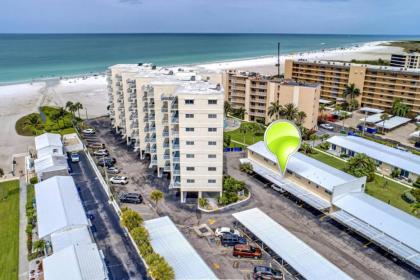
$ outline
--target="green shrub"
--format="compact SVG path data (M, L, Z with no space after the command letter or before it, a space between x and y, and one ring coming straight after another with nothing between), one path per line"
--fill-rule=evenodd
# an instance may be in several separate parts
M411 189L410 191L411 195L415 198L417 202L420 202L420 189Z
M32 234L33 227L32 224L27 224L25 232L28 234Z
M400 169L396 168L394 168L391 173L390 176L393 178L395 178L399 176L401 172Z
M32 184L33 185L38 183L38 178L36 177L32 177L30 180L30 184Z
M323 150L328 150L330 146L328 142L324 142L322 143L318 146L318 147Z
M209 204L207 199L205 198L199 198L199 206L202 208L206 208L208 205Z
M414 187L420 188L420 177L418 178L417 179L413 184Z

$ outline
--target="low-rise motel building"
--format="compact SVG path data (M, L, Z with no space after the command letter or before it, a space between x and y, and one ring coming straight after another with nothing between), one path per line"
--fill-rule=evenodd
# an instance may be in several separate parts
M361 107L370 107L390 111L393 101L397 98L401 99L403 103L407 104L415 114L420 114L420 69L415 69L387 66L366 65L343 62L300 59L298 60L285 60L285 78L294 80L300 82L316 83L321 85L321 98L325 100L336 101L344 101L345 97L344 93L346 85L353 84L359 89L361 94L355 98Z
M273 189L282 192L288 192L298 200L327 215L331 218L405 262L415 268L420 270L420 220L415 217L404 212L365 193L366 177L357 178L314 159L300 153L296 153L290 156L285 173L281 174L276 158L266 147L264 142L260 141L247 148L247 158L240 159L241 163L250 163L253 167L253 171L257 174L256 178L260 179L265 184L269 184Z
M410 53L391 54L390 66L398 67L403 68L420 69L420 53L414 52Z
M399 171L399 176L413 182L415 182L420 174L420 157L410 152L401 150L356 136L333 136L326 141L330 144L330 146L328 151L333 154L338 156L344 154L350 157L354 156L357 154L361 153L365 154L376 162L378 171L385 175L389 176L396 169Z
M246 121L258 121L267 124L274 120L274 116L269 116L268 111L270 104L278 102L280 105L293 104L301 111L305 112L306 116L303 126L309 129L315 129L317 125L320 95L320 86L314 83L298 82L290 80L280 79L276 77L258 74L258 73L233 70L228 70L223 73L222 79L225 92L225 101L229 101L234 109L245 108L245 113L244 117Z
M110 67L107 73L109 101L109 111L112 126L119 135L140 154L141 159L147 158L150 162L150 167L155 169L159 177L165 174L170 174L169 189L179 189L182 202L188 197L217 196L222 194L223 172L223 128L224 124L223 99L224 92L220 84L211 82L220 80L220 74L209 72L199 72L193 68L158 68L149 64L123 64Z

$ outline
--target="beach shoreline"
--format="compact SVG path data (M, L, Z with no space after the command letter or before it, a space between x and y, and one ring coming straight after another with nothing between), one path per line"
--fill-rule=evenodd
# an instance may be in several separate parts
M3 100L0 104L0 126L3 127L3 132L0 136L0 167L6 172L10 172L12 155L27 151L33 144L33 137L20 136L16 134L15 123L22 116L38 111L40 106L65 106L66 101L78 102L82 103L85 109L81 113L84 118L87 112L88 118L102 116L107 113L107 93L105 72L99 73L73 75L69 77L53 77L25 82L11 82L7 84L0 84L0 96ZM384 40L361 44L357 47L339 48L290 54L281 56L281 65L284 65L284 59L350 60L355 59L370 60L389 57L392 52L399 51L398 47L383 46ZM278 71L274 64L278 62L276 56L261 57L196 64L185 64L180 66L189 67L197 67L199 72L213 71L220 72L227 69L235 69L258 72L266 74L273 74Z

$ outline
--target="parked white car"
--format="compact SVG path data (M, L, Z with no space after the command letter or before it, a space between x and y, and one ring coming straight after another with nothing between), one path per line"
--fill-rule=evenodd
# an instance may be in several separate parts
M334 130L334 126L330 124L326 123L322 123L324 124L320 124L320 127L325 129L328 130Z
M91 128L87 128L89 129L84 129L82 132L85 134L95 134L95 130Z
M123 176L115 176L110 178L110 182L114 184L119 184L123 185L124 184L128 184L128 178Z
M111 166L113 167L108 167L107 170L108 173L112 174L116 174L120 173L120 171L117 167Z
M70 158L71 158L71 162L75 163L80 161L80 157L78 153L76 152L72 152Z
M109 152L105 149L100 149L96 151L95 150L93 154L96 156L108 156L109 154Z
M236 235L241 236L239 231L234 229L232 229L228 227L220 227L215 230L215 235L218 237L220 237L227 233L233 234Z

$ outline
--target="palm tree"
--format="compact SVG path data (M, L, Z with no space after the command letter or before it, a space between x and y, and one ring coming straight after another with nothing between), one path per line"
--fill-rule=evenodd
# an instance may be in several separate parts
M76 102L74 105L74 106L78 113L78 117L80 120L80 110L83 109L83 105L79 102Z
M275 102L271 102L267 112L270 118L272 118L274 116L275 119L279 119L281 115L283 110L283 106L278 103L280 102L277 101Z
M341 121L342 119L342 130L344 130L345 120L347 116L347 113L343 111L341 111L339 116L340 116Z
M70 101L67 101L65 105L65 108L68 110L70 110L71 107L74 106L74 103Z
M263 125L259 123L254 123L249 129L252 133L253 139L253 143L255 143L255 138L256 134L263 133L265 129Z
M394 100L392 106L392 114L397 116L404 117L410 112L410 107L404 103L403 104L402 100L397 98L397 99Z
M59 120L61 118L63 122L63 126L65 126L65 122L64 118L66 114L66 111L64 107L60 107L58 110L58 116Z
M45 242L43 239L40 239L38 240L33 244L33 248L37 253L43 251L44 251L46 243Z
M361 177L365 176L367 177L367 181L369 182L373 181L375 177L376 165L374 161L366 155L364 154L356 154L356 155L348 160L346 164L345 171L356 177Z
M242 107L241 107L237 109L236 108L235 112L238 118L239 117L240 119L244 119L244 117L246 113L245 109Z
M294 104L290 103L284 106L284 110L283 115L286 119L291 121L295 120L298 113L299 112L297 108Z
M240 171L245 172L243 173L251 174L253 171L253 167L251 163L242 163L240 166Z
M311 154L313 151L312 147L308 144L307 143L303 143L300 148L301 151L305 154Z
M157 209L158 203L159 201L163 199L164 195L162 194L164 193L158 190L154 190L150 195L150 199L154 201Z
M355 100L355 97L360 95L360 90L356 87L354 83L345 86L344 94L346 98L350 97L349 108L350 111L352 111L354 103L351 101Z
M224 113L227 118L227 115L232 112L232 107L230 103L228 102L230 101L224 101Z
M318 138L317 134L313 133L315 134L310 135L310 139L312 142L312 146L315 147L315 142Z
M296 120L296 124L299 126L301 126L304 122L307 116L305 112L304 111L300 111L297 113Z
M31 114L31 116L30 114L26 120L26 124L35 127L39 124L40 124L40 120L39 116L35 114Z
M250 131L250 128L248 124L246 123L242 123L239 129L239 132L243 134L243 144L246 145L245 138L246 134Z
M384 133L385 126L385 122L390 119L390 115L386 113L383 113L380 117L381 120L383 121L382 126L382 133Z

